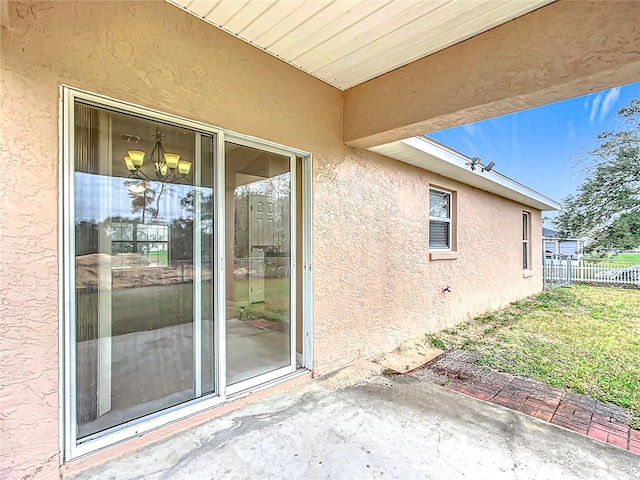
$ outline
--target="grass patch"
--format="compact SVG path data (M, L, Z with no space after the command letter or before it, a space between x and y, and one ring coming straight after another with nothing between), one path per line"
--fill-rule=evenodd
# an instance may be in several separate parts
M613 260L618 260L631 262L640 263L640 253L622 253L615 256Z
M624 268L640 264L640 253L621 253L613 256L591 255L584 258L586 264L592 263L597 265L615 268Z
M481 353L478 363L500 371L526 376L554 386L564 388L630 409L633 417L633 428L640 429L640 290L575 285L543 293L515 303L506 308L477 317L455 330L447 330L428 336L431 344L442 349L456 348Z

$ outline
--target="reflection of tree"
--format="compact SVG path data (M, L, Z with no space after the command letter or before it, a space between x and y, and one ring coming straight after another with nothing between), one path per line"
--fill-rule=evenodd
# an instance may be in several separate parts
M145 223L147 213L154 219L158 217L160 199L165 189L165 184L160 181L160 190L158 193L156 190L155 182L151 182L128 179L123 183L127 188L128 195L131 200L131 212L135 214L141 211L142 215L142 223ZM153 205L155 201L155 208Z
M183 210L183 218L177 219L172 222L172 238L179 242L175 249L173 258L188 259L193 258L193 225L195 218L195 207L196 189L192 187L186 194L180 196L180 205ZM200 223L201 241L202 249L200 253L203 260L213 260L214 207L213 189L205 187L200 187Z
M246 184L245 186L235 188L235 207L234 230L234 256L237 258L244 258L249 257L249 212L250 190Z
M189 219L177 219L172 222L171 227L170 259L174 260L189 260L193 259L193 221Z
M82 220L75 223L75 256L94 254L99 252L99 241L100 235L105 235L105 232L100 230L100 225L95 221Z
M213 234L213 193L211 188L201 188L200 193L200 220L202 232L208 234ZM188 217L192 219L195 218L195 188L193 188L185 195L180 197L180 205L186 212Z

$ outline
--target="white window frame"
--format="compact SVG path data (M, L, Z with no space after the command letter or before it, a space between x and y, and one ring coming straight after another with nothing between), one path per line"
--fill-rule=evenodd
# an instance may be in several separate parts
M453 251L453 230L452 226L453 222L453 192L435 187L429 187L429 213L431 207L430 202L431 192L433 191L447 194L449 198L448 206L449 204L449 217L436 217L429 215L429 228L431 221L436 221L448 224L448 246L444 247L432 246L429 241L429 249L437 251Z
M132 240L123 240L119 239L117 240L111 239L111 245L115 244L119 245L124 244L131 244L133 246L148 244L164 244L166 248L168 262L170 259L170 243L169 226L160 224L150 225L142 225L132 222L115 222L117 226L114 228L113 223L110 228L113 229L122 229L124 225L131 225L134 231ZM166 232L166 239L162 240L138 240L137 235L139 227L155 227L156 229L163 228ZM132 267L120 265L112 265L112 269L126 269ZM168 265L150 265L149 268L166 268ZM147 253L147 259L148 257L148 251ZM123 253L119 251L118 253Z
M60 448L62 459L66 462L220 405L244 395L263 389L288 378L285 374L297 375L295 354L296 330L291 333L292 367L265 374L243 384L241 391L235 384L228 388L226 384L226 337L225 320L226 316L225 259L225 228L217 228L214 242L216 315L214 325L215 350L214 376L215 392L108 429L79 442L76 433L75 377L75 311L74 288L75 281L74 186L73 180L74 166L73 150L74 138L74 106L76 101L117 112L187 128L216 137L216 162L214 175L215 203L214 208L218 225L225 225L225 208L224 204L225 180L224 146L227 139L271 151L284 152L292 158L292 186L295 187L295 156L302 158L302 246L301 259L303 263L302 290L303 367L310 371L313 365L312 240L311 222L312 214L312 157L311 153L170 114L67 86L60 85L60 148L61 170L59 185L59 217L63 227L59 229L60 276L59 289L61 302L59 318L60 330ZM294 276L291 283L292 293L292 309L295 305L296 285ZM296 252L292 251L292 272L295 272ZM291 222L294 229L296 217L293 211Z
M530 239L531 235L531 216L530 212L523 211L522 214L522 248L523 270L526 271L531 271L531 253L530 249L531 245Z

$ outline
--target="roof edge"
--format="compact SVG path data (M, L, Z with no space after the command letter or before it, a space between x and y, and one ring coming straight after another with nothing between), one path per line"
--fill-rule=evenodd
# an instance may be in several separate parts
M551 211L558 210L562 207L558 202L494 170L485 171L482 164L477 161L475 170L470 169L473 159L424 136L418 136L369 148L370 151L407 163L443 176L543 211Z

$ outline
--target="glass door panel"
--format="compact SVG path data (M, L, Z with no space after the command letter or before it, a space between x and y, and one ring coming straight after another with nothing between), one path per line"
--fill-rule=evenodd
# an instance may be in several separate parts
M226 324L227 384L231 385L291 365L291 341L293 330L291 319L291 267L292 263L291 206L291 157L230 142L225 142L226 266Z
M75 257L75 412L78 440L102 431L214 391L213 312L213 137L186 129L87 105L76 103L74 139Z

